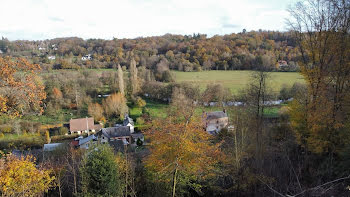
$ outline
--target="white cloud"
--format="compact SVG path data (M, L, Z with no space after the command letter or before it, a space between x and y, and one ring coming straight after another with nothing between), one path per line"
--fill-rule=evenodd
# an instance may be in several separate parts
M131 0L127 1L117 0L101 0L97 1L83 0L1 0L0 5L2 9L0 13L0 17L2 21L0 24L0 36L7 37L12 40L17 39L46 39L58 37L78 36L84 38L101 38L110 39L114 37L121 38L132 38L142 36L162 35L166 33L180 34L205 33L211 36L217 34L225 34L235 32L239 32L245 27L248 31L261 29L272 30L284 30L284 19L289 15L285 10L288 2L283 2L275 0L268 0L262 1L254 0L249 2L245 2L236 0L211 0L207 1L201 0Z

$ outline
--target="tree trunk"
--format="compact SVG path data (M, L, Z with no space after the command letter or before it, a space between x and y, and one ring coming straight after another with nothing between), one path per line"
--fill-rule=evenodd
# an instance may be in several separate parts
M172 197L175 197L176 185L177 181L176 176L177 178L177 170L178 172L177 165L174 172L173 181L173 186Z

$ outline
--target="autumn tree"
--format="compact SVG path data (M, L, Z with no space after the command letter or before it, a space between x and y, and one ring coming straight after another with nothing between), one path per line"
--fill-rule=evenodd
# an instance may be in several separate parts
M120 117L122 120L124 116L128 111L128 107L126 104L126 99L123 94L119 93L115 93L113 94L112 94L104 100L103 101L102 105L104 109L104 112L109 116L113 116Z
M135 173L134 165L132 160L132 156L128 153L127 148L124 149L124 154L123 154L119 152L115 157L115 161L118 168L119 175L120 179L120 184L123 196L127 197L128 196L136 196Z
M41 169L36 167L35 160L32 156L23 157L19 158L13 155L5 155L7 156L0 159L0 192L2 196L38 196L48 191L48 190L52 185L54 178L51 174L51 171L47 169Z
M349 55L350 49L350 13L348 1L334 0L306 0L308 1L298 2L288 10L292 16L289 22L289 26L293 31L301 57L299 64L302 74L306 80L308 89L306 98L306 102L294 102L294 107L292 113L304 112L298 117L305 116L305 121L299 122L305 126L298 125L297 119L292 120L296 132L306 143L308 149L316 153L326 153L331 157L342 149L348 143L349 135L347 131L349 117L346 107L349 103L349 99L350 63Z
M124 86L124 82L123 71L119 63L118 65L118 74L117 72L118 80L119 91L121 94L125 94Z
M199 192L201 188L200 182L213 175L215 166L223 156L220 151L217 145L213 145L211 142L211 136L204 130L200 120L196 120L192 119L188 122L184 121L179 121L178 117L169 117L164 120L158 120L153 122L151 128L147 133L147 137L152 140L150 146L151 154L146 158L145 162L146 168L152 172L157 176L157 180L168 185L173 197L182 193L185 186L190 187Z
M218 102L219 105L222 105L222 102L229 100L231 97L231 93L229 89L224 87L222 84L208 84L205 90L202 95L202 101L207 103L212 102Z
M170 106L170 114L177 117L181 117L185 118L182 120L187 121L189 121L192 117L194 115L195 109L196 108L195 101L192 99L187 97L183 89L181 88L175 87L172 94Z
M136 66L136 62L133 57L130 63L130 69L129 67L130 77L131 93L133 95L137 94L139 90L139 84L138 75L138 71Z
M54 105L55 109L60 109L61 107L61 105L63 101L63 95L60 89L55 87L52 89L52 93L49 98L51 99L51 103Z
M20 58L14 60L9 57L0 57L0 67L1 65L0 74L0 112L3 114L7 114L13 117L20 116L29 111L34 111L43 112L42 104L42 100L46 98L46 92L45 94L43 83L37 73L40 69L40 65L29 63L26 59Z
M98 103L93 103L88 106L88 114L93 117L94 117L95 120L100 121L104 119L103 112L104 112L102 106Z

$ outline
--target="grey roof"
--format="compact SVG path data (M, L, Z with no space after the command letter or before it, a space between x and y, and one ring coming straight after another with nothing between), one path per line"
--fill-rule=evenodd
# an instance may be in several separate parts
M93 140L97 140L97 137L95 135L91 135L87 137L79 140L79 146L88 142L89 141Z
M133 119L131 118L127 115L126 116L123 122L124 127L125 126L129 123L132 125L134 125Z
M117 137L130 136L130 128L127 126L121 126L117 127L112 127L106 128L102 128L102 134L109 138Z
M208 112L207 115L207 120L214 119L222 118L224 117L228 117L226 113L222 111L217 111L213 112Z
M144 137L145 136L141 133L132 133L131 136L135 139L139 139L137 138L143 139Z

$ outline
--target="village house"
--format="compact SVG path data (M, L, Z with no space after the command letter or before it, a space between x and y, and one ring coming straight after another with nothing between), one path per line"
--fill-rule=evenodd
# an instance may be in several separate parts
M70 144L72 147L84 149L89 149L89 147L93 146L91 145L97 144L98 140L98 137L94 135L89 135L89 136L84 138L83 136L80 136L74 139Z
M89 133L90 131L94 133L95 131L94 118L89 118L85 117L87 118L71 119L69 123L69 128L70 134L74 134L75 133L80 134L85 133Z
M227 127L229 122L227 121L229 120L227 115L226 110L222 110L224 111L206 112L203 115L203 117L204 125L207 132L214 135L219 133L222 129Z
M83 149L87 149L92 146L92 145L97 144L98 139L99 138L94 135L90 135L90 136L78 140L78 147Z
M105 144L110 142L113 141L121 140L126 145L131 143L131 136L130 127L126 126L118 126L116 127L102 128L101 132L99 134L99 140L101 144Z
M133 143L135 143L139 138L143 143L144 139L144 135L141 133L135 133L133 119L128 116L128 114L126 114L122 125L119 125L117 123L114 127L104 128L101 129L101 132L99 132L99 140L101 144L109 143L112 146L116 146L116 144L120 145L127 145Z

